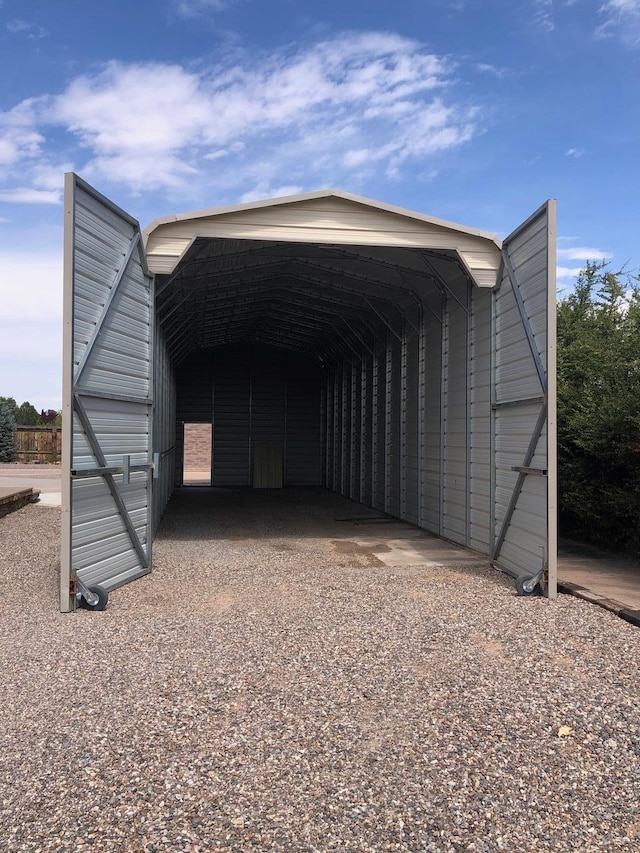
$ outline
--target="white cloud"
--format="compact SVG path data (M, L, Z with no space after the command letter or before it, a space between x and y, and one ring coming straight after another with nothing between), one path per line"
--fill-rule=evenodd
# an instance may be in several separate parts
M512 76L514 72L512 69L508 69L503 67L499 67L488 63L478 63L474 66L477 71L488 74L497 78L502 79L508 76Z
M577 277L580 273L584 267L575 267L571 268L563 266L556 266L556 276L558 281L564 281L568 279L573 279Z
M58 204L62 202L62 195L60 191L42 189L42 190L26 187L18 187L0 191L0 201L11 203L46 204Z
M6 23L6 29L13 34L25 33L30 39L43 38L48 34L46 30L36 23L28 22L23 20L16 19Z
M601 38L616 37L629 47L640 47L640 0L606 0L599 9L599 13L603 16L603 22L595 31L596 36Z
M573 158L578 158L582 157L585 153L585 149L571 147L565 152L565 156Z
M227 8L233 0L173 0L173 5L178 14L184 17L198 17L212 13L220 12Z
M568 260L578 260L591 261L604 260L613 256L611 254L599 249L588 247L569 247L571 248L558 249L557 252L558 257Z
M544 32L550 32L554 30L555 26L553 6L553 0L533 0L533 21L536 28Z
M261 181L250 190L241 196L240 201L244 203L266 198L275 198L298 194L303 190L303 187L296 185L286 185L273 187L265 181Z
M87 177L127 185L134 191L162 188L177 189L208 176L218 185L230 181L212 161L233 155L236 185L300 183L290 170L304 171L311 182L342 173L363 150L369 165L392 174L409 161L417 161L467 142L475 132L479 118L473 109L452 102L452 63L425 51L419 43L390 33L347 33L296 52L279 52L198 71L177 64L112 62L95 74L78 77L61 94L39 103L39 125L63 126L87 154L82 170ZM43 142L34 127L37 145Z
M38 103L37 99L28 99L7 112L0 112L0 178L4 168L12 165L25 158L32 158L39 155L45 139L36 126Z

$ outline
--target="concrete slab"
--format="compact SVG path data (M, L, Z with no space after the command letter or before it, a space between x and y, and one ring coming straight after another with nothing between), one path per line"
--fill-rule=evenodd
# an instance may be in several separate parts
M41 493L37 506L61 507L61 492L49 492L47 493Z
M609 609L615 610L619 609L640 610L640 563L632 559L606 553L589 545L562 539L559 546L558 565L559 581L567 586L568 590L583 597L598 603L609 602Z

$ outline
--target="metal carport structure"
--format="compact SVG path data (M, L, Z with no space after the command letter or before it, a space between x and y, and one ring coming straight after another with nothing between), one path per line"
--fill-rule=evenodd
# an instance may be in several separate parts
M339 191L330 190L156 219L142 234L136 221L71 173L65 185L65 291L63 521L60 595L62 611L74 609L77 580L111 590L150 571L153 534L174 487L181 482L181 421L213 422L213 485L319 485L485 554L514 575L544 571L543 585L550 598L556 595L555 300L555 202L549 201L502 242L489 234ZM268 481L274 466L282 471L279 483Z

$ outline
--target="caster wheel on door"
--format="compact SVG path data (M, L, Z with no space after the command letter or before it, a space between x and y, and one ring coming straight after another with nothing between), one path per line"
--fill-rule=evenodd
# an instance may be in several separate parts
M108 592L100 586L94 586L89 588L89 590L93 595L97 596L97 601L93 604L91 604L82 596L80 600L81 607L88 610L95 611L102 611L106 608L108 601Z
M526 575L520 575L516 578L515 583L516 591L519 596L531 596L535 594L538 586L538 582L535 576L524 574Z

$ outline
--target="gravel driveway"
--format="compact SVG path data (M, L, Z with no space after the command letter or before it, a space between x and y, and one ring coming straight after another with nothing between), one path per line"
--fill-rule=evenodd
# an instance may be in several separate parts
M361 514L362 507L320 494L315 501L231 493L225 505L213 508L204 492L175 497L155 545L154 574L113 593L105 613L57 613L59 510L32 505L0 520L0 851L562 851L638 850L640 846L640 631L601 609L564 595L555 602L515 597L511 581L481 563L435 568L386 566L372 554L384 533L379 524L360 527L357 537L370 536L373 548L348 546L351 526L335 518Z

